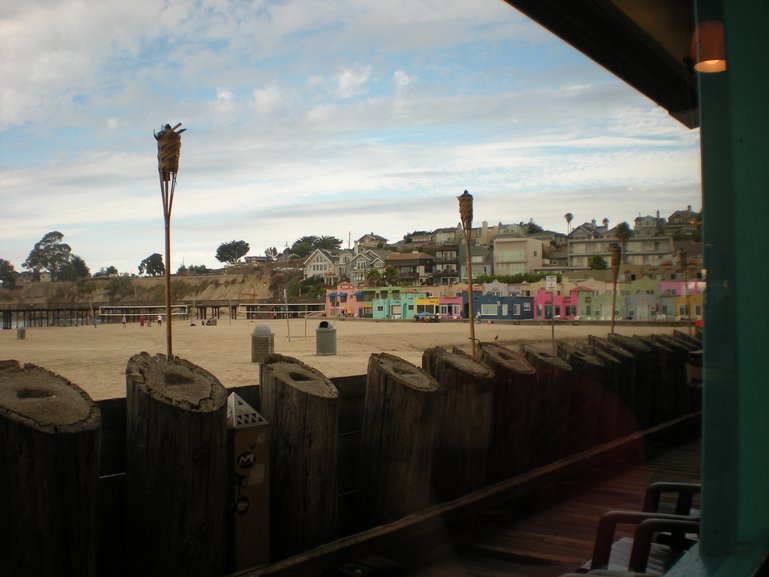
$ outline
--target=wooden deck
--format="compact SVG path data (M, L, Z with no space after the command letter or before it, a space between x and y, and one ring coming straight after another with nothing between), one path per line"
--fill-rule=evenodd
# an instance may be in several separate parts
M484 516L484 521L464 531L451 544L438 548L422 566L407 573L399 570L398 574L414 577L453 576L494 577L555 577L575 569L591 558L596 527L602 514L610 510L640 510L645 489L650 483L661 481L698 482L700 477L700 439L697 438L663 450L646 462L613 463L616 474L604 467L585 478L543 488L539 500L528 496L526 501L513 504L502 510L489 511ZM548 494L556 494L551 505L540 508L542 499L548 499ZM617 537L627 535L620 526Z

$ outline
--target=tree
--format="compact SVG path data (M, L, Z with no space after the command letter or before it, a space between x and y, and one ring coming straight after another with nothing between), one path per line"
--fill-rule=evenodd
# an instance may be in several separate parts
M365 277L366 283L371 286L377 286L377 285L381 279L381 275L379 271L375 268L369 268L366 272Z
M51 275L51 279L55 280L57 276L57 272L69 261L71 250L70 246L62 242L63 234L57 231L53 231L48 233L39 241L34 246L28 257L22 265L24 268L32 270L37 276L41 270L47 270Z
M14 288L16 283L16 274L13 264L4 259L0 259L0 285L3 288Z
M530 220L526 226L526 230L527 234L533 234L541 232L543 232L543 228L534 222L532 218Z
M398 283L399 279L399 274L396 268L392 266L386 266L381 276L388 285L394 285Z
M303 236L295 241L290 248L290 252L301 258L308 256L314 249L318 238L317 236Z
M629 225L626 221L622 221L615 229L615 235L620 241L620 245L622 250L622 254L621 261L625 261L625 246L626 242L632 235L632 231Z
M234 240L230 242L223 243L218 247L216 255L217 260L231 264L235 264L238 260L249 252L250 248L249 244L242 240L238 241Z
M606 261L601 255L593 255L589 260L589 268L596 270L605 270L609 267Z
M313 245L315 249L334 250L338 250L341 246L342 242L343 241L333 236L319 236Z
M278 254L276 247L268 247L264 252L266 257L270 260L273 261L277 258Z
M142 260L138 268L140 275L146 274L153 277L165 275L165 268L162 256L158 253L154 253L143 260Z
M102 267L99 271L93 274L93 278L110 277L118 275L118 271L116 267L111 265L107 267Z
M90 270L83 259L77 255L71 255L68 261L62 265L59 271L59 280L75 281L91 277L90 276Z
M570 234L571 230L571 223L573 219L573 214L569 212L567 212L564 216L565 219L567 224L567 235Z

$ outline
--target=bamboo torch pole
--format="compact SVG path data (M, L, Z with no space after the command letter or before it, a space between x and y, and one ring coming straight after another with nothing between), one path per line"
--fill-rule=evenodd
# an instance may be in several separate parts
M176 131L181 125L181 122L172 127L167 123L159 132L152 132L157 142L158 154L158 169L163 209L165 229L165 297L167 357L172 359L172 327L170 270L171 266L170 257L170 221L179 163L181 140L180 134L187 129Z
M473 360L477 358L473 305L473 296L472 273L471 262L470 237L472 228L473 210L473 197L466 189L463 194L458 197L460 216L465 238L466 258L466 263L468 282L468 320L471 344L471 352Z

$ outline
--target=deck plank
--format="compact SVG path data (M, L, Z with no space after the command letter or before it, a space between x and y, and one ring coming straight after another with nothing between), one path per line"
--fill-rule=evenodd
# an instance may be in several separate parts
M645 488L651 483L658 481L698 482L700 477L700 439L696 438L666 449L644 463L629 463L624 470L608 478L603 471L597 472L591 478L559 486L559 497L554 504L535 512L508 510L496 515L492 512L485 517L485 522L464 532L448 553L407 574L412 577L455 576L492 577L555 577L575 569L591 558L596 529L600 517L608 510L641 510ZM616 538L631 536L632 527L619 526Z
M564 564L574 570L591 557L596 528L601 515L610 510L641 510L644 492L648 484L659 481L698 482L700 475L700 439L694 439L681 445L670 448L647 462L633 466L618 474L602 480L589 480L569 490L569 494L548 508L533 514L496 523L468 536L463 544L463 549L477 556L503 557L513 562L517 560L526 564L551 565L553 576L561 575ZM631 528L620 526L616 537L631 536Z

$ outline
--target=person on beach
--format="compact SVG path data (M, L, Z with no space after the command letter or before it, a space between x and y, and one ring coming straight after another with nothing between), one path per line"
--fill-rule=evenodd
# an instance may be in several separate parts
M142 314L139 318L140 327L143 327L145 323L145 318Z
M122 318L122 322L123 328L126 328L127 318L126 320L126 315L123 315Z
M163 321L162 315L159 314L157 317L157 323L159 327L162 326L162 319Z

